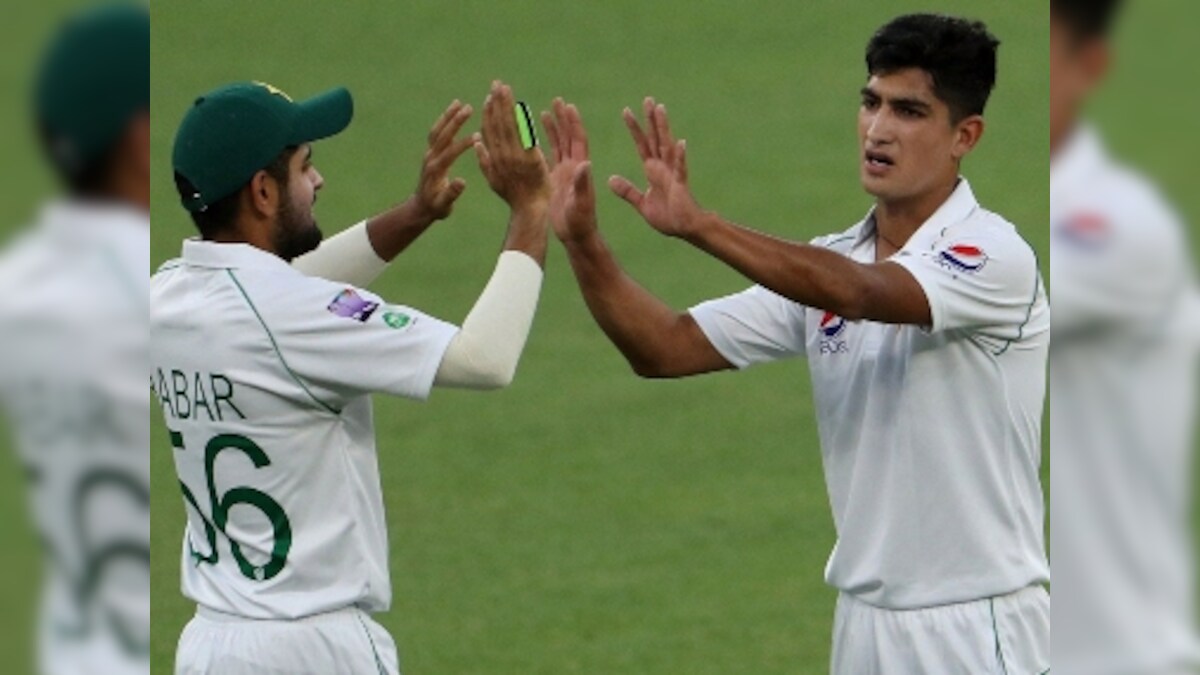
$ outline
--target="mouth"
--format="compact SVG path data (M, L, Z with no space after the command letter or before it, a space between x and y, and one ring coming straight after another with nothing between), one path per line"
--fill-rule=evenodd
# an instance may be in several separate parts
M895 161L888 155L877 151L865 150L863 156L864 165L871 174L880 174L884 172L895 165Z
M888 156L873 150L865 150L863 154L863 167L868 174L878 178L890 171L895 165L895 160Z

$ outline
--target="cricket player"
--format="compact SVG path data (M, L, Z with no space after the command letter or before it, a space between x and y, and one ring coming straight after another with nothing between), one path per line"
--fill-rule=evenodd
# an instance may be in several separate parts
M1190 520L1197 350L1200 327L1195 280L1184 229L1173 209L1146 179L1108 154L1098 130L1082 120L1081 109L1103 79L1112 55L1109 37L1120 3L1115 0L1052 0L1050 49L1051 233L1051 291L1055 309L1050 371L1053 552L1058 575L1054 619L1054 666L1059 675L1150 675L1192 672L1200 665L1200 647L1195 624L1195 572Z
M199 608L179 640L175 671L181 675L399 673L397 651L391 636L369 615L387 610L391 599L387 537L369 395L375 391L423 401L435 385L493 390L511 382L534 315L542 278L547 232L548 170L540 150L523 148L516 130L512 90L496 81L484 105L482 133L457 139L472 107L454 101L431 129L417 190L403 204L371 219L313 266L325 268L325 278L305 274L290 264L321 241L312 208L323 181L312 160L312 143L343 131L352 118L352 98L343 88L298 102L273 85L237 82L198 97L176 132L173 161L180 196L201 234L185 242L181 259L165 264L151 281L151 385L163 407L187 514L182 560L183 591ZM454 159L473 147L490 186L512 209L507 236L492 278L460 328L337 279L355 275L356 240L362 234L382 261L393 257L433 223L448 216L465 183L447 176Z
M1043 499L1038 476L1049 314L1034 253L1012 224L981 206L959 169L984 132L983 110L995 80L997 40L979 23L940 15L909 15L885 24L869 41L858 121L860 179L876 202L864 219L848 229L802 245L761 234L702 209L690 193L685 141L674 139L664 105L645 99L645 129L627 108L624 113L650 185L643 193L625 178L612 177L608 184L656 230L690 243L745 274L756 286L676 313L623 272L598 231L586 137L578 111L559 102L543 119L555 148L551 218L590 311L636 372L643 377L681 377L805 355L809 359L826 478L838 539L826 569L826 580L840 591L833 630L832 671L840 675L1045 673L1049 666L1048 568L1043 543Z
M0 255L0 283L6 291L0 302L0 409L13 433L19 462L27 481L29 513L44 556L43 575L28 582L42 586L36 630L36 671L48 675L145 675L149 673L150 602L149 593L149 396L144 381L148 347L148 303L150 157L149 68L150 18L144 5L104 3L69 15L57 28L39 61L32 93L33 121L46 156L62 186L62 193L44 205L35 220ZM10 653L3 671L17 672ZM10 622L26 619L5 607Z

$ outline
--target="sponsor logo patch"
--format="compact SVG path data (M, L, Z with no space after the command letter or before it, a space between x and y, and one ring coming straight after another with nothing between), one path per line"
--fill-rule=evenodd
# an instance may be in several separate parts
M818 325L819 338L819 350L821 354L843 354L849 351L848 343L841 338L847 328L847 322L844 318L825 310Z
M413 317L403 312L392 310L388 310L383 313L382 318L385 323L390 327L398 330L403 329L409 326L413 323Z
M337 316L356 320L360 322L366 322L379 307L378 303L364 299L352 289L347 288L338 294L327 307L328 311Z
M1094 213L1083 212L1069 216L1055 229L1054 233L1057 238L1082 248L1094 250L1103 247L1109 240L1112 234L1112 230L1109 221L1102 216Z
M979 247L968 244L954 244L941 251L938 256L938 260L941 265L954 271L968 273L975 273L981 270L986 264L988 260L987 254Z

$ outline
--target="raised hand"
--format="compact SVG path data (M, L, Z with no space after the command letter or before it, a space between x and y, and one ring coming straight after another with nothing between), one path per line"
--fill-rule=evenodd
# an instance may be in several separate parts
M630 108L624 108L623 117L641 157L648 185L644 193L638 190L632 182L620 175L609 178L609 186L617 195L632 205L649 224L662 233L673 236L686 236L702 211L691 194L687 183L686 140L675 141L671 133L665 106L656 103L653 98L647 97L643 104L646 126L644 132Z
M542 112L541 119L553 151L553 167L550 174L551 192L549 215L556 235L562 242L579 241L584 239L596 230L595 192L592 179L587 137L579 112L574 105L565 103L561 97L553 101L552 112Z
M481 170L494 192L510 205L513 210L521 210L546 205L550 196L549 173L547 164L540 148L525 149L521 143L514 113L515 100L510 87L499 81L494 81L490 92L485 100L481 139L474 144Z
M450 215L454 203L466 188L466 182L461 178L448 179L449 169L456 159L479 140L479 133L460 140L454 139L472 113L472 107L455 99L434 124L428 136L428 148L424 156L417 189L414 196L416 207L421 215L431 221L443 219Z

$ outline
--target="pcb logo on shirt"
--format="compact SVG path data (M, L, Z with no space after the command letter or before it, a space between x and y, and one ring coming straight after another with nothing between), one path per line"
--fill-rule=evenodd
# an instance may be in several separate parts
M823 314L818 326L819 340L819 349L821 354L836 354L847 353L849 349L848 343L840 337L846 332L847 324L846 319L826 310Z
M358 295L355 290L348 288L339 293L327 307L328 311L337 316L356 320L360 322L366 322L379 307L379 303L367 300Z
M964 273L977 273L985 266L989 258L981 248L973 245L960 243L952 245L940 252L938 256L939 264L953 271Z

